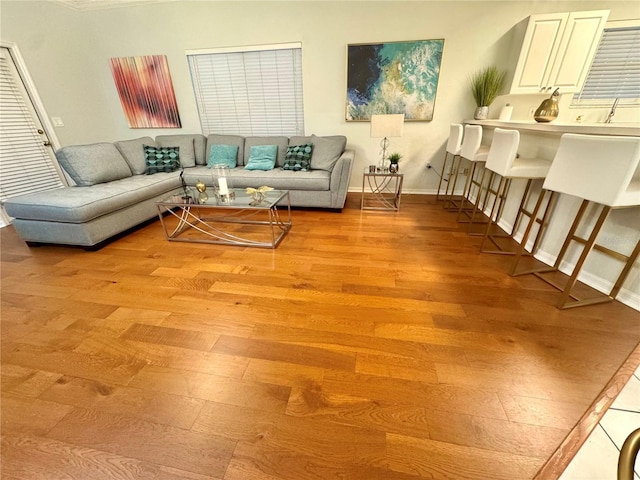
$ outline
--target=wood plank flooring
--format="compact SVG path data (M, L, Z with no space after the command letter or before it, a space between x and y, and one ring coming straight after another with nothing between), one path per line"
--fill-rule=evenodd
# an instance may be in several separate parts
M565 311L555 309L556 291L534 277L509 277L510 257L478 253L479 241L429 196L404 196L400 213L360 212L358 195L350 195L343 213L295 209L292 230L277 250L166 242L159 221L146 226L96 252L57 247L27 248L10 227L1 230L2 479L40 479L358 480L483 479L526 480L557 477L569 456L555 453L640 342L640 313L617 302Z

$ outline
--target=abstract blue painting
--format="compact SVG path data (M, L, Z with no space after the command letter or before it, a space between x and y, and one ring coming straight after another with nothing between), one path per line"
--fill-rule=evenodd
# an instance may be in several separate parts
M404 113L406 121L432 121L444 44L444 39L430 40L348 45L347 60L347 92L346 121L369 121L372 114L397 114Z

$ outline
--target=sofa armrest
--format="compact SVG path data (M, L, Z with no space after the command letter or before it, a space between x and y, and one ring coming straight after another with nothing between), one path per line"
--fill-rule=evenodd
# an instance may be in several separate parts
M343 153L334 166L331 172L330 184L331 196L331 208L338 209L342 209L345 205L352 167L354 162L355 154L355 150L347 149Z

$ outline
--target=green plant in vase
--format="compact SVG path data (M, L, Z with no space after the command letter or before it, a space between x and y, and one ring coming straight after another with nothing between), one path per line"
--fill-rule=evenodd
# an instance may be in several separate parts
M477 107L473 118L482 120L487 118L489 106L500 93L504 86L506 77L506 72L500 70L495 66L490 66L477 72L471 76L470 81L471 91Z
M399 169L398 163L402 157L399 153L391 153L388 158L390 165L389 169L390 173L397 173Z

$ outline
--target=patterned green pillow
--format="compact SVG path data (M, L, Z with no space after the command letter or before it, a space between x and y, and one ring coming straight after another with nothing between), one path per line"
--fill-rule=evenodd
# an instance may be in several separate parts
M308 171L310 168L310 164L313 148L313 144L306 144L302 145L296 145L288 146L284 164L282 168L283 170L304 171Z
M146 167L146 174L149 175L160 172L171 172L180 169L179 147L157 147L144 145L144 152Z

